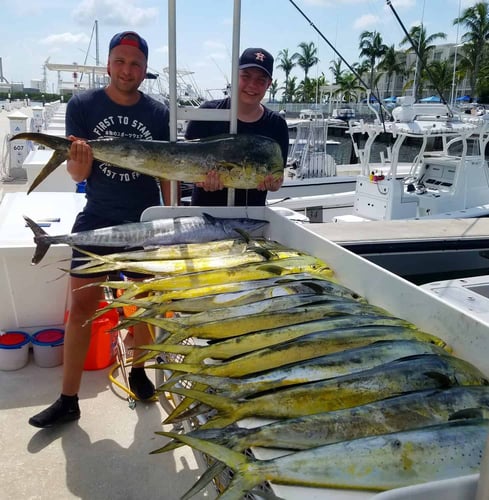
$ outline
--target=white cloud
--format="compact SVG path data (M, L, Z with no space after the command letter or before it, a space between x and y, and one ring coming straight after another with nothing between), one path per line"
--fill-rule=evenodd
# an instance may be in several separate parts
M43 45L51 46L51 47L59 45L79 45L88 43L89 39L87 35L82 33L77 34L66 32L64 33L50 35L46 37L39 40L39 43Z
M374 28L379 26L380 21L379 17L371 14L367 14L362 16L355 20L354 24L354 28L360 30L365 30L370 28Z
M153 7L147 8L137 7L137 1L131 0L122 2L119 0L84 0L73 12L73 19L83 24L92 22L95 19L109 25L117 25L140 26L145 25L154 20L158 15L158 9Z

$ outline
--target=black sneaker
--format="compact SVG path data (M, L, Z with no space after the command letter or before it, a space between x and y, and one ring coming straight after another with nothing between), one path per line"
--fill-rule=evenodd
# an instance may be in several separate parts
M155 389L154 384L150 381L145 372L143 368L133 368L129 374L129 385L132 392L136 395L139 400L147 400L153 397L155 393Z
M49 407L29 419L29 424L35 427L42 428L49 428L54 426L60 424L80 419L80 411L78 403L78 398L67 403L62 396Z

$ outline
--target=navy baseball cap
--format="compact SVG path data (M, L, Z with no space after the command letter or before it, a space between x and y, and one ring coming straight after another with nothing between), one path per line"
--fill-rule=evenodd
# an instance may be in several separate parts
M261 48L248 48L244 50L239 59L239 69L243 69L252 67L256 67L261 69L272 79L274 59L272 55L267 51Z
M128 45L133 46L139 49L144 55L147 60L148 58L148 46L146 41L139 35L135 32L131 31L126 31L117 34L113 36L110 42L109 47L109 53L115 47L121 45Z

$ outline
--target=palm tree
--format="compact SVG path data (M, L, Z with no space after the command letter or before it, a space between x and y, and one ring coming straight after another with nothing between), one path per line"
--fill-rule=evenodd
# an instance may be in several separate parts
M339 59L334 59L330 61L331 65L329 68L332 73L333 77L333 80L335 84L337 83L343 72L341 68L342 62L342 60L338 58Z
M305 43L307 42L302 42L298 45L302 52L296 52L292 57L297 61L297 65L303 69L304 73L304 83L307 79L310 68L318 64L319 60L317 56L317 49L313 42Z
M374 73L377 60L383 57L388 47L383 43L381 34L377 32L363 31L360 36L360 42L359 46L360 50L360 57L365 57L369 63L370 70L369 85L369 89L374 90Z
M285 90L285 94L289 100L288 102L295 102L296 100L296 96L298 92L297 85L297 77L294 76L288 80Z
M292 70L296 65L294 61L292 56L289 56L289 53L288 49L284 49L279 52L278 57L278 61L277 68L283 70L285 74L285 89L287 89L289 80L290 74ZM284 94L284 102L287 102L289 96L286 91Z
M405 52L417 52L417 56L415 66L414 94L415 99L418 99L422 88L423 75L420 68L427 67L427 61L430 53L434 47L433 42L438 39L446 39L446 34L442 32L438 32L428 36L423 24L411 27L409 34L410 39L415 43L415 48L411 46ZM408 35L401 40L400 45L411 44Z
M449 95L451 90L452 83L453 77L453 64L447 60L442 61L432 61L429 65L429 70L433 80L432 88L436 90L437 88L441 91L443 95Z
M390 97L390 91L392 80L395 74L400 74L404 73L404 66L399 60L399 53L395 50L395 46L391 44L387 49L378 65L378 69L384 72L387 76L386 88L384 97Z
M277 79L273 80L268 90L269 94L269 100L273 102L275 101L275 97L279 89L278 83Z
M476 95L477 80L482 64L483 59L487 52L487 48L486 41L489 37L489 8L487 2L479 2L474 5L464 10L461 16L453 21L453 23L462 25L468 30L461 39L464 44L464 56L465 60L463 64L469 75L469 84L471 96Z
M357 77L351 72L347 72L342 75L337 83L339 84L339 88L336 94L341 96L347 102L355 101L356 103L358 100L358 91L363 91L363 86L359 85Z

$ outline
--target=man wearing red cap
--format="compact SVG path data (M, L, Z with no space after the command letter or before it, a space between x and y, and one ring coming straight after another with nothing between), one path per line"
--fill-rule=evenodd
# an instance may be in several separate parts
M272 81L274 59L269 52L261 48L246 48L239 58L238 113L237 133L263 135L276 140L281 147L284 166L286 165L289 143L288 128L285 120L277 113L272 111L261 103ZM222 183L216 171L210 171L207 176L206 181L195 185L192 194L192 205L207 206L227 205L227 189L223 189ZM282 181L275 181L272 176L268 176L262 185L256 189L242 190L238 188L235 192L235 206L254 206L265 205L267 190L276 191L281 187ZM187 126L185 137L189 139L196 139L229 132L229 122L203 121L190 121ZM229 109L231 99L228 97L224 99L205 102L201 108Z
M110 42L107 71L111 79L107 87L88 91L74 95L68 102L66 116L66 131L72 142L67 168L74 181L79 182L86 180L86 205L75 221L72 232L85 231L140 220L141 213L148 207L161 204L161 192L159 182L154 178L118 168L110 164L94 161L92 151L86 140L104 137L120 137L151 140L169 140L169 112L167 106L137 90L146 76L148 49L146 41L135 32L126 31L115 35ZM65 332L63 381L61 395L50 407L30 418L29 423L34 426L44 428L80 418L78 398L84 363L90 342L91 328L90 320L103 297L102 287L86 285L103 281L105 274L78 275L73 270L70 277L71 305L69 317ZM131 388L139 399L150 399L154 393L154 387L141 365L132 367L129 379ZM134 327L134 344L141 345L152 342L146 325L139 324ZM106 254L119 250L97 246L87 249L98 254ZM163 198L168 199L170 183L163 183ZM74 249L73 258L82 255ZM72 261L72 269L78 265L77 261Z

